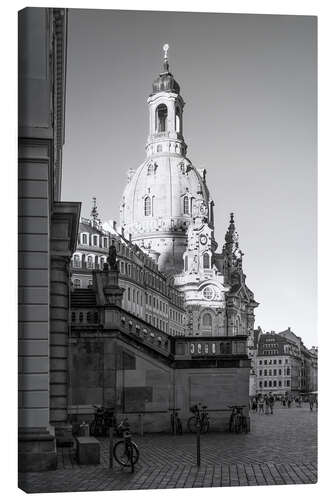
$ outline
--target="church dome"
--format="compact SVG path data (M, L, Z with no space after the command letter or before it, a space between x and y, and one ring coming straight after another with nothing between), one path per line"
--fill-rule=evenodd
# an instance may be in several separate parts
M187 147L183 137L183 109L185 104L179 93L181 88L170 73L167 52L169 47L166 43L163 48L164 52L163 71L153 85L153 93L148 97L149 119L149 132L146 147L147 158L137 170L130 170L128 174L128 183L121 198L120 219L125 230L137 244L155 257L159 253L158 264L160 270L175 273L183 270L183 257L187 241L187 228L197 214L213 226L213 206L205 180L205 169L197 170L186 156Z
M177 239L178 243L184 245L180 248L181 256L180 264L182 267L182 256L186 243L186 233L188 226L196 214L207 217L208 222L211 222L211 204L209 192L204 179L205 171L200 172L193 166L189 160L178 155L162 155L158 158L155 154L154 158L149 158L135 171L130 172L127 186L124 191L121 206L121 222L127 233L132 234L132 240L144 247L154 249L160 253L163 261L163 255L170 239Z

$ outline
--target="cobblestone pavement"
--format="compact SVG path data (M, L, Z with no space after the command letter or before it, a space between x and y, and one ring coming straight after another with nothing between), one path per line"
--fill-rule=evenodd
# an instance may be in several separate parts
M140 460L133 474L115 465L113 470L108 469L108 439L101 440L101 466L79 466L76 462L73 449L60 448L58 452L58 467L56 471L20 474L19 487L28 492L45 492L144 489L233 486L316 483L317 479L317 413L306 408L276 409L274 415L263 415L251 414L251 434L210 433L201 437L201 468L196 467L196 438L192 435L175 436L156 434L133 437L140 450Z

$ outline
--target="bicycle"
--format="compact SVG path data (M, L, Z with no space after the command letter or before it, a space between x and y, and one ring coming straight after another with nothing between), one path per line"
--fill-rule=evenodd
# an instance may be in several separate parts
M207 406L201 406L201 403L198 403L198 405L194 405L190 407L190 411L195 414L187 420L187 427L189 432L193 433L197 432L199 426L199 428L201 433L208 433L210 425L208 412L207 410Z
M122 439L116 442L113 447L113 456L118 463L124 467L131 467L132 473L134 470L134 465L138 462L139 456L139 451L138 447L135 442L132 441L131 436L129 423L126 417L117 427L118 432L122 432Z
M244 432L248 433L250 431L248 419L244 414L243 416L243 412L244 404L243 406L233 405L235 406L230 406L228 407L232 410L231 413L229 421L229 432L238 433Z
M175 435L177 434L181 436L183 432L182 423L178 415L179 408L169 408L169 411L171 411L170 418L171 429L171 433Z
M89 431L90 429L90 435L97 437L102 436L107 436L109 431L109 427L116 427L116 419L114 413L114 408L106 408L102 406L98 406L94 405L95 411L94 420L90 424Z

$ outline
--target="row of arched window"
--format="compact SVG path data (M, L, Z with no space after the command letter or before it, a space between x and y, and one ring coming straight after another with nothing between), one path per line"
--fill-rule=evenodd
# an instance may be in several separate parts
M153 204L154 196L152 196L148 195L144 197L144 215L147 216L152 216L153 214ZM191 215L191 201L189 197L190 196L184 196L183 201L183 214L186 215Z
M206 269L210 269L210 257L208 253L206 251L203 255L203 268ZM189 256L185 255L184 260L184 269L186 273L189 269L188 262L188 257Z

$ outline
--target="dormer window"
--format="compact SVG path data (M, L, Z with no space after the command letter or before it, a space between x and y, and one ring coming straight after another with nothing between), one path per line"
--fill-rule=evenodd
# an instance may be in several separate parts
M150 162L147 168L147 175L152 175L153 173L153 164L151 163Z
M210 260L209 255L208 253L204 253L203 258L203 268L205 269L209 269L210 267Z

